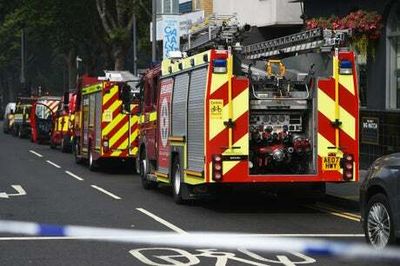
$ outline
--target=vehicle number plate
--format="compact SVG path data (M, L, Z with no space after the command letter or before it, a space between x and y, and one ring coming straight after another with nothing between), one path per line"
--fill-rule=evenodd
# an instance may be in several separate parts
M338 171L340 168L340 159L341 158L332 156L322 157L322 167L323 171Z

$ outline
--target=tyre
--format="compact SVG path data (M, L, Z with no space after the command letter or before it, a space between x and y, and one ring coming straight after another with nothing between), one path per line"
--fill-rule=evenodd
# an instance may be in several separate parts
M18 136L19 138L23 138L24 136L23 131L20 127L18 131Z
M64 153L70 152L70 145L68 136L63 136L62 140L61 138L61 143L60 148L61 146L61 151Z
M388 245L395 243L395 232L392 213L390 208L389 203L385 195L381 194L377 194L372 196L368 202L367 207L365 213L364 224L363 224L365 235L367 242L371 244L376 248L383 248Z
M173 195L174 200L177 204L181 204L185 203L185 201L182 196L182 189L184 185L182 176L183 178L182 170L180 165L179 158L180 157L176 156L173 163L172 168L172 179L171 179Z
M144 151L142 151L140 155L139 169L142 186L145 190L148 190L156 188L158 184L156 182L148 180L147 176L150 172L149 162L147 159L146 152Z
M77 140L76 139L73 151L75 160L75 163L80 164L81 164L83 160L80 156L79 152L80 150L79 141Z
M50 138L50 148L52 149L56 149L56 144L54 143L52 138Z
M97 160L94 160L93 153L93 152L89 146L89 170L92 171L97 171L98 169L98 164Z

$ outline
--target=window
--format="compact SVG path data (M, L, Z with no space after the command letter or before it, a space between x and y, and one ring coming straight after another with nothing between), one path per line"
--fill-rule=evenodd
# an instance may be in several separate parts
M387 107L390 109L400 109L400 4L396 4L392 10L391 14L389 16L387 28L387 60L388 64L387 69L387 78L388 82L387 87Z

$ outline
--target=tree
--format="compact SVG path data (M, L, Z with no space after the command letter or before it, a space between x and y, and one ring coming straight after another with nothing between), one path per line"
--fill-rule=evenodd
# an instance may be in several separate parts
M131 42L132 21L134 15L136 16L140 26L148 27L148 25L142 25L150 19L142 19L147 15L146 12L148 7L140 0L96 0L96 5L103 27L107 34L113 50L114 66L114 70L123 70L125 67L125 61Z

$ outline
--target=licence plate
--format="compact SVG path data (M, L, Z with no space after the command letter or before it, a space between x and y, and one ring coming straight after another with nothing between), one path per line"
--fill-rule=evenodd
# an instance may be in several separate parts
M323 157L322 160L322 170L327 171L338 171L340 168L340 158L338 157L329 156L327 157Z

